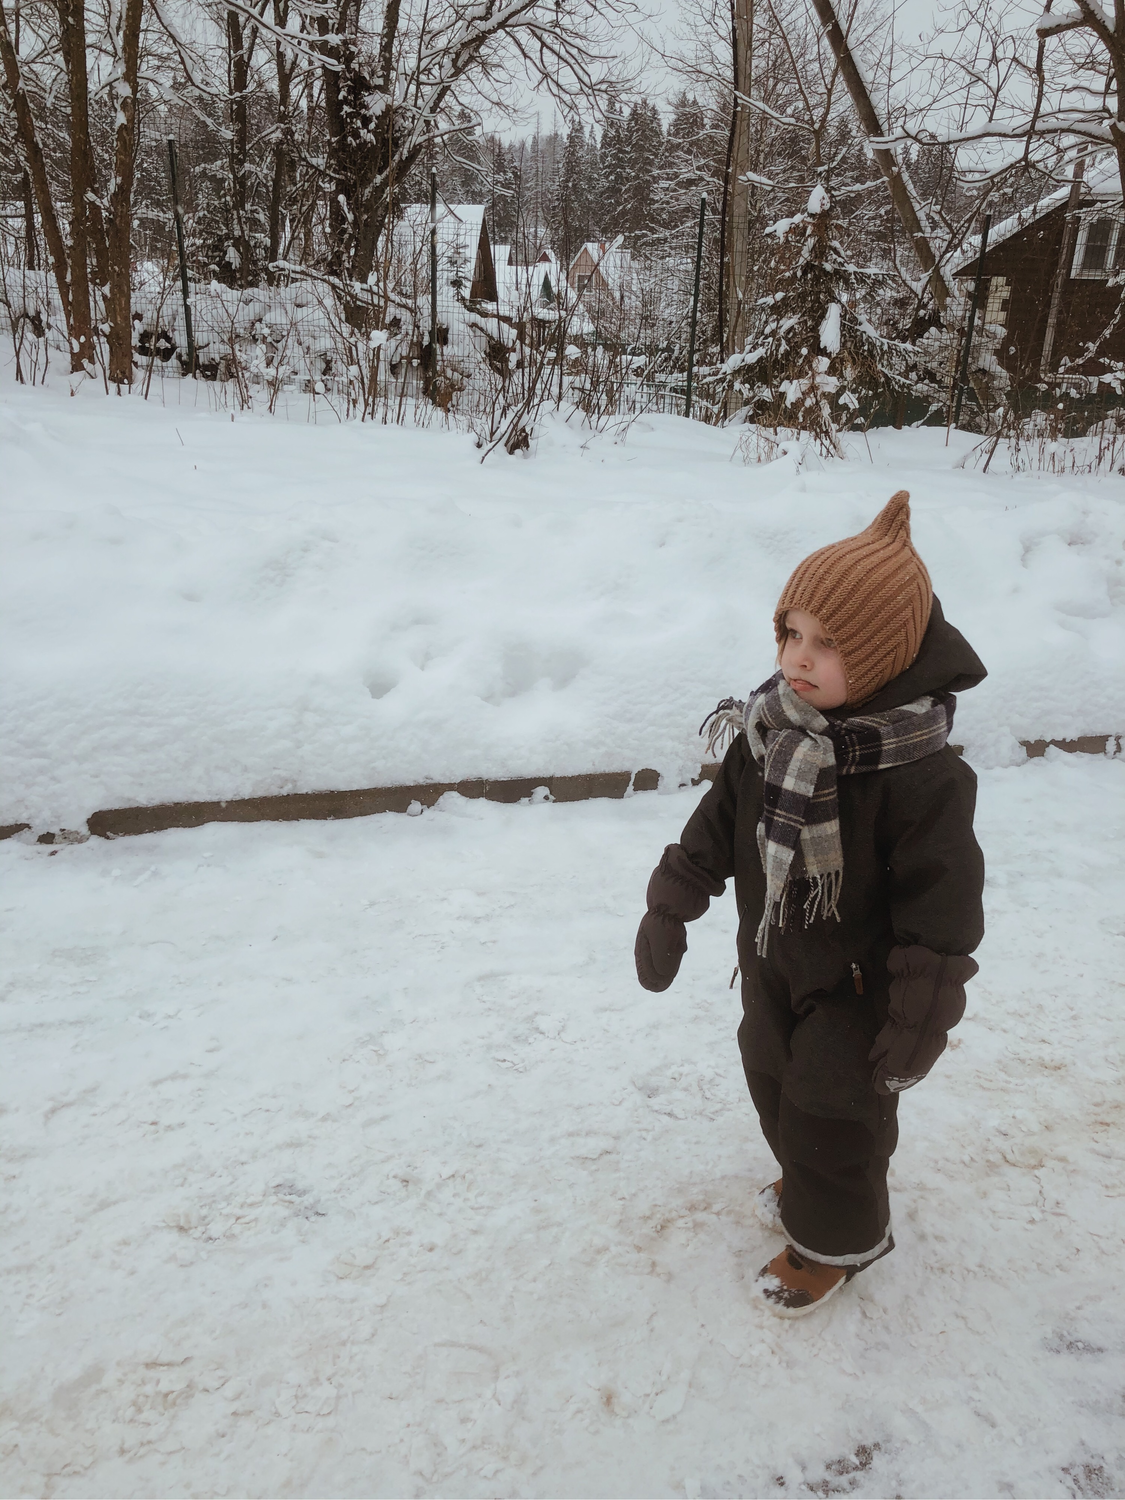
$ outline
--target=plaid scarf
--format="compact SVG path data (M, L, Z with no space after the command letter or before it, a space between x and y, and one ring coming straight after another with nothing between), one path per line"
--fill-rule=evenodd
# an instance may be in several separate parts
M946 744L953 722L955 699L948 692L925 696L886 712L831 720L798 697L778 671L744 703L725 698L702 726L712 752L744 728L754 757L763 770L763 814L756 833L766 879L766 903L757 936L758 953L765 954L770 924L785 928L795 880L805 878L811 887L803 908L807 926L818 916L839 918L838 905L844 874L836 777L885 769L933 754ZM792 868L799 847L804 867Z

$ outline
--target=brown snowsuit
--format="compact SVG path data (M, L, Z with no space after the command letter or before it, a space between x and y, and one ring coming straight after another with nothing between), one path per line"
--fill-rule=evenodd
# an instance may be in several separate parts
M928 1073L964 1010L964 984L978 968L968 956L982 938L983 857L972 833L976 777L950 747L902 766L839 778L838 791L844 874L837 921L791 919L785 929L770 928L766 957L756 953L756 935L765 902L765 880L755 834L762 810L762 774L741 732L726 754L718 777L653 875L637 945L638 976L647 989L667 989L686 949L683 922L699 917L733 874L739 914L738 944L744 1014L738 1037L746 1078L767 1141L783 1169L782 1222L792 1245L822 1263L864 1264L890 1247L887 1166L897 1143L896 1091ZM964 638L945 621L937 599L915 663L857 709L834 709L831 716L888 711L930 692L966 690L981 681L986 671Z

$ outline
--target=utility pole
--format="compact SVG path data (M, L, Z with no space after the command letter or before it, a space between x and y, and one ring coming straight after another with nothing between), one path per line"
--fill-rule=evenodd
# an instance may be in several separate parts
M862 75L834 9L833 0L812 0L840 69L862 129L867 137L873 157L888 185L897 215L912 243L917 259L928 277L939 312L943 315L952 291L937 263L937 258L921 220L911 190L893 150L873 144L885 133Z
M705 192L701 197L698 226L694 278L686 385L685 408L685 418L691 418L694 367L701 274L704 228L707 199Z
M753 0L730 0L732 63L732 111L723 188L722 219L720 229L720 318L719 338L721 357L725 358L738 349L744 332L743 301L749 271L748 257L750 186L745 179L750 166L751 110L747 101L751 93L753 52Z

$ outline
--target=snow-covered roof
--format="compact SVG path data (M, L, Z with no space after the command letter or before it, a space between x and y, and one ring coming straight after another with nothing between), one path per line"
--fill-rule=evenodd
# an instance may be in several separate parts
M485 220L485 206L478 204L449 204L439 201L437 208L437 236L439 304L443 307L452 300L453 288L469 296L477 266ZM404 206L394 230L395 282L428 281L428 254L430 227L429 204L409 204Z
M988 243L989 250L1052 211L1067 200L1072 186L1067 184L990 228ZM1120 180L1116 163L1102 162L1088 169L1081 186L1081 197L1086 200L1120 201L1121 195ZM957 275L972 268L979 254L980 238L978 234L967 240L960 253L948 262L946 268L949 274Z
M578 264L585 257L612 292L621 297L632 287L634 272L631 251L624 246L624 237L619 235L611 241L586 242L574 256L568 269L568 280L580 274L577 270Z
M497 282L498 300L502 311L512 317L539 310L557 308L562 287L562 300L567 301L565 282L561 274L558 256L548 247L541 248L534 262L517 262L513 257L513 247L506 244L493 247L493 260ZM549 282L549 296L546 292L545 280Z
M439 201L437 208L437 232L439 263L444 260L450 266L468 260L470 276L480 240L485 211L484 205L462 204L449 204ZM396 236L402 236L420 247L428 242L430 227L430 210L428 204L408 204L403 207L401 216L396 225Z

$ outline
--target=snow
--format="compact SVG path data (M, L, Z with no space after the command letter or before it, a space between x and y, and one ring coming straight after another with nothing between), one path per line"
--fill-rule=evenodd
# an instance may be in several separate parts
M841 341L841 319L842 309L840 304L834 302L829 305L819 329L819 339L821 347L826 355L834 355L839 352Z
M780 1245L752 1212L755 1192L775 1174L740 1076L730 893L696 926L678 983L663 996L638 989L630 951L649 870L695 806L696 790L580 804L501 807L448 796L436 810L336 824L226 825L53 849L12 840L0 846L8 987L4 1001L7 1303L0 1478L5 1495L1113 1495L1125 1484L1119 1395L1125 1378L1125 1309L1118 1291L1123 1212L1121 963L1125 763L1050 751L1046 759L982 772L978 832L988 860L987 931L966 1017L930 1080L904 1097L892 1185L896 1249L812 1319L786 1324L751 1300L747 1284ZM119 532L160 559L168 540L137 498ZM1042 497L1029 507L1050 536L1049 509L1079 501ZM801 547L806 532L775 506L778 533ZM693 532L664 520L669 548ZM1004 511L977 500L1002 538ZM849 518L865 500L833 499ZM122 456L144 474L150 453Z
M699 764L698 724L720 696L743 695L772 671L771 610L789 571L813 548L863 528L898 487L912 491L915 536L946 610L989 665L990 679L961 700L954 734L979 766L1020 760L1019 740L1122 732L1125 697L1125 479L996 473L959 467L973 440L937 430L879 431L850 441L850 459L824 463L789 443L773 463L744 465L738 433L660 415L639 420L624 439L548 419L527 461L498 453L483 466L469 436L454 431L281 420L172 404L215 392L200 382L172 382L167 403L0 386L0 438L5 454L0 561L1 822L79 829L92 811L121 805L444 780L655 768L674 783Z
M831 198L828 192L822 184L817 183L812 190L808 201L807 210L808 215L817 215L827 213L831 207Z

